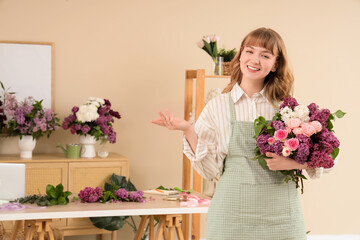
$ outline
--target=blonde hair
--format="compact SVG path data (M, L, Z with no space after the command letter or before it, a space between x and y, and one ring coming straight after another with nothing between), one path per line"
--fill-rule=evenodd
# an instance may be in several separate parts
M264 84L265 88L265 92L271 104L275 106L273 102L279 102L288 96L292 96L294 79L293 75L288 65L288 60L285 45L280 35L272 29L266 28L259 28L249 33L243 40L239 51L233 59L231 63L231 82L224 88L223 93L229 92L237 82L240 85L242 78L242 74L240 68L240 56L245 46L256 46L265 48L277 56L275 65L276 67L276 72L270 72L265 78Z

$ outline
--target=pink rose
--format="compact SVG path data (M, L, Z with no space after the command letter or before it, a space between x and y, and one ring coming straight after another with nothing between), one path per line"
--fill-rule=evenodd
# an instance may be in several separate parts
M298 118L291 118L286 121L286 126L292 129L300 127L300 126L302 123L302 121Z
M274 135L275 139L278 140L283 140L287 137L288 133L287 130L284 130L280 129L276 131Z
M291 153L290 149L286 147L283 147L282 154L282 155L286 157L290 155Z
M308 137L309 137L315 133L316 133L315 127L313 126L309 123L304 123L301 125L302 131L303 129L303 134Z
M290 149L290 150L294 151L298 148L299 144L299 143L298 139L294 138L292 138L290 139L286 141L285 141L284 145Z
M276 140L272 137L270 137L267 141L269 145L272 145L275 141Z
M300 134L303 134L303 129L301 128L296 128L291 131L296 135L296 136Z
M317 133L321 131L322 130L322 126L320 122L318 121L313 121L308 124L310 124L315 128L315 132Z

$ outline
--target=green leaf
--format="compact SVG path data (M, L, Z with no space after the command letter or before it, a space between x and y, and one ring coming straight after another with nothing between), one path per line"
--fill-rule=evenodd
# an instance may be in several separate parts
M109 191L113 190L113 186L110 184L106 182L105 183L104 189L105 191Z
M130 180L130 178L127 183L127 185L125 189L128 191L137 191L136 187L134 185Z
M122 228L125 222L125 220L129 217L127 216L117 216L115 217L91 217L90 219L91 221L94 225L95 226L99 228L104 229L111 231L114 231Z
M49 184L48 184L46 188L46 194L50 197L55 199L59 196L58 195L56 191L54 186Z
M64 189L63 185L62 184L58 184L55 189L56 189L56 192L58 196L60 196Z
M339 148L334 148L332 153L329 155L331 156L334 161L335 159L338 155L340 150Z
M265 158L258 158L258 161L261 167L265 170L267 167L267 161L266 163Z
M213 59L214 56L212 52L210 44L203 40L204 44L204 48L206 49L204 49Z
M341 111L342 110L338 110L334 113L337 118L341 118L345 116L346 113Z
M125 188L126 186L126 177L117 175L115 174L113 174L110 178L110 182L114 185L119 186L121 188Z
M108 201L108 200L112 193L111 191L106 191L104 195L103 196L104 200L107 201Z
M65 205L69 202L65 200L67 199L63 196L62 196L60 197L59 197L57 202L58 202L59 205Z
M51 207L52 206L57 205L57 200L55 199L51 199L50 202Z

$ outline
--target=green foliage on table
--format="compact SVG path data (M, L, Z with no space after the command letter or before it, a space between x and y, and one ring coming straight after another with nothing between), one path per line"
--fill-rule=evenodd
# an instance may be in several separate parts
M126 177L113 174L110 178L110 183L105 182L104 191L105 189L104 198L104 202L110 201L112 199L116 199L116 196L114 195L114 191L119 190L117 189L123 188L128 191L134 191L138 190L136 188L130 180L130 178L127 182ZM113 217L90 217L90 219L94 226L95 226L101 229L105 229L110 231L114 231L119 229L123 227L124 224L129 217L130 216L117 216Z
M64 188L62 184L58 184L55 188L53 185L48 184L46 188L46 195L37 194L25 196L26 197L16 199L11 202L18 202L22 204L28 203L33 204L35 203L39 206L44 206L63 205L67 205L69 202L68 195L69 197L72 193L68 191L63 192Z
M64 193L64 188L62 184L58 184L55 188L53 185L48 184L46 188L46 193L51 206L56 205L67 205L69 202L69 200L68 195L69 197L72 193L69 191L65 191Z
M230 62L234 58L237 53L236 49L235 48L228 50L224 49L226 48L221 48L219 51L218 55L221 57L223 57L223 61L226 62Z

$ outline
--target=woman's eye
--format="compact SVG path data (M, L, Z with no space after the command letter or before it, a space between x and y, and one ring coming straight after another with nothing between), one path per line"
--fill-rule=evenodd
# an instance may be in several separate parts
M254 53L250 50L245 51L248 53Z
M261 55L265 58L268 59L271 58L267 55Z

